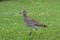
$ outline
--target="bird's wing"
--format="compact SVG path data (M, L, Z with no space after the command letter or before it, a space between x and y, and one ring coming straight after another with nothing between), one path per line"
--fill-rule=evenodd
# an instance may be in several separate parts
M28 22L29 20L29 24L31 24L33 26L39 26L41 24L39 23L33 19L29 19Z
M48 27L46 25L36 22L38 21L32 20L30 22L32 26L37 26L40 27L38 26Z
M25 19L25 21L26 23L31 26L41 26L46 27L46 25L39 23L33 19L32 19L28 17Z

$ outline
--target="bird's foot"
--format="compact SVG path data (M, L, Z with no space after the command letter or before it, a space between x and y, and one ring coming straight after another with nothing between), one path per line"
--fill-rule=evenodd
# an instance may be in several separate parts
M31 37L32 33L32 32L30 32L29 34Z

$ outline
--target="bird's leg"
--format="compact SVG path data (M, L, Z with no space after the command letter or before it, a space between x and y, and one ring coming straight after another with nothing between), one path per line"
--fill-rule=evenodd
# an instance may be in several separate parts
M36 31L38 28L38 27L34 27Z
M30 37L32 34L32 32L30 32Z
M32 28L31 26L29 35L31 36L32 34Z
M34 29L37 30L37 28Z

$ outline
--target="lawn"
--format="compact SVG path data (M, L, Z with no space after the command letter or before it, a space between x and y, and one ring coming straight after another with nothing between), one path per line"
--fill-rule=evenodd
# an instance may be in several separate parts
M15 1L17 0L13 1L4 1L0 2L0 40L60 40L60 1L58 0L21 0ZM26 9L28 16L34 19L39 22L47 25L47 27L45 28L40 27L38 30L33 30L32 36L31 37L29 36L30 28L31 27L26 26L24 23L23 16L20 14L19 14L22 9Z

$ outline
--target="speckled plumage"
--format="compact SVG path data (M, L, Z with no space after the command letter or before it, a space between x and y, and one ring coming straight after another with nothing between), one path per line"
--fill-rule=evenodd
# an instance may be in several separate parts
M24 21L27 25L31 26L30 36L32 33L32 27L36 26L35 27L35 28L38 27L47 27L47 26L37 22L37 21L34 20L27 16L27 14L25 10L22 10L20 14L23 14L24 20Z

